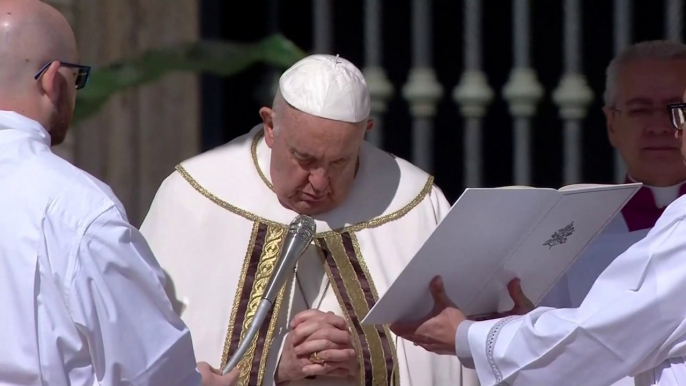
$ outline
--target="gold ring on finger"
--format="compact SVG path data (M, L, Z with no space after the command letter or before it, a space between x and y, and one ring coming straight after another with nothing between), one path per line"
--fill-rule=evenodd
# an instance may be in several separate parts
M311 354L309 358L312 363L317 364L322 364L326 361L318 357L317 352L315 352Z

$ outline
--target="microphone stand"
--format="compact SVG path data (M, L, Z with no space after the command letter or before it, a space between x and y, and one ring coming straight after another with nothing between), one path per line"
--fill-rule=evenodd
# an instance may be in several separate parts
M311 243L314 237L316 230L316 224L311 217L303 215L298 215L291 223L288 230L281 249L279 264L273 272L250 326L244 338L240 343L237 349L223 369L223 374L227 374L235 368L243 357L273 306L278 293L285 282L289 273L293 271L295 263Z

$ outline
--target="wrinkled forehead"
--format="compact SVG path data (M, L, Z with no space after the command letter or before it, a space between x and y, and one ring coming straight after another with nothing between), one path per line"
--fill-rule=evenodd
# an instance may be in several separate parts
M298 111L285 115L275 123L280 135L284 136L285 143L297 150L315 156L323 156L327 154L334 156L342 156L346 153L353 152L358 149L364 137L363 123L349 123L314 116Z

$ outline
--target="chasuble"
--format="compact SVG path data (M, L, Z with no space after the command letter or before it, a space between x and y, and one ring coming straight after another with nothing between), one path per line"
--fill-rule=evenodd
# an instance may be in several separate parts
M284 285L272 310L240 365L240 385L272 385L289 322L296 314L309 308L331 311L347 320L359 358L360 375L357 381L322 376L289 383L293 385L460 385L463 369L455 357L435 355L394 336L387 326L363 326L360 321L410 260L450 208L449 204L430 176L407 162L364 142L360 151L358 171L349 197L342 205L325 214L314 216L317 226L316 239L299 260L292 278ZM246 332L278 258L285 231L297 214L279 203L269 176L270 150L264 142L262 124L247 133L222 146L182 162L160 187L141 229L169 279L168 291L178 312L190 328L197 359L220 368L228 361Z

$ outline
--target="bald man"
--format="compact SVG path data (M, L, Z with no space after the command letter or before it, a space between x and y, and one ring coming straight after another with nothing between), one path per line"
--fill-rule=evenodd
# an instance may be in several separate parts
M56 10L37 0L0 0L0 214L0 303L3 307L0 319L0 385L232 385L237 377L237 372L223 376L204 362L196 366L189 330L173 310L164 290L164 276L142 235L128 223L124 208L106 185L53 154L50 147L63 141L71 120L77 90L86 85L90 68L79 64L74 34L66 21Z

